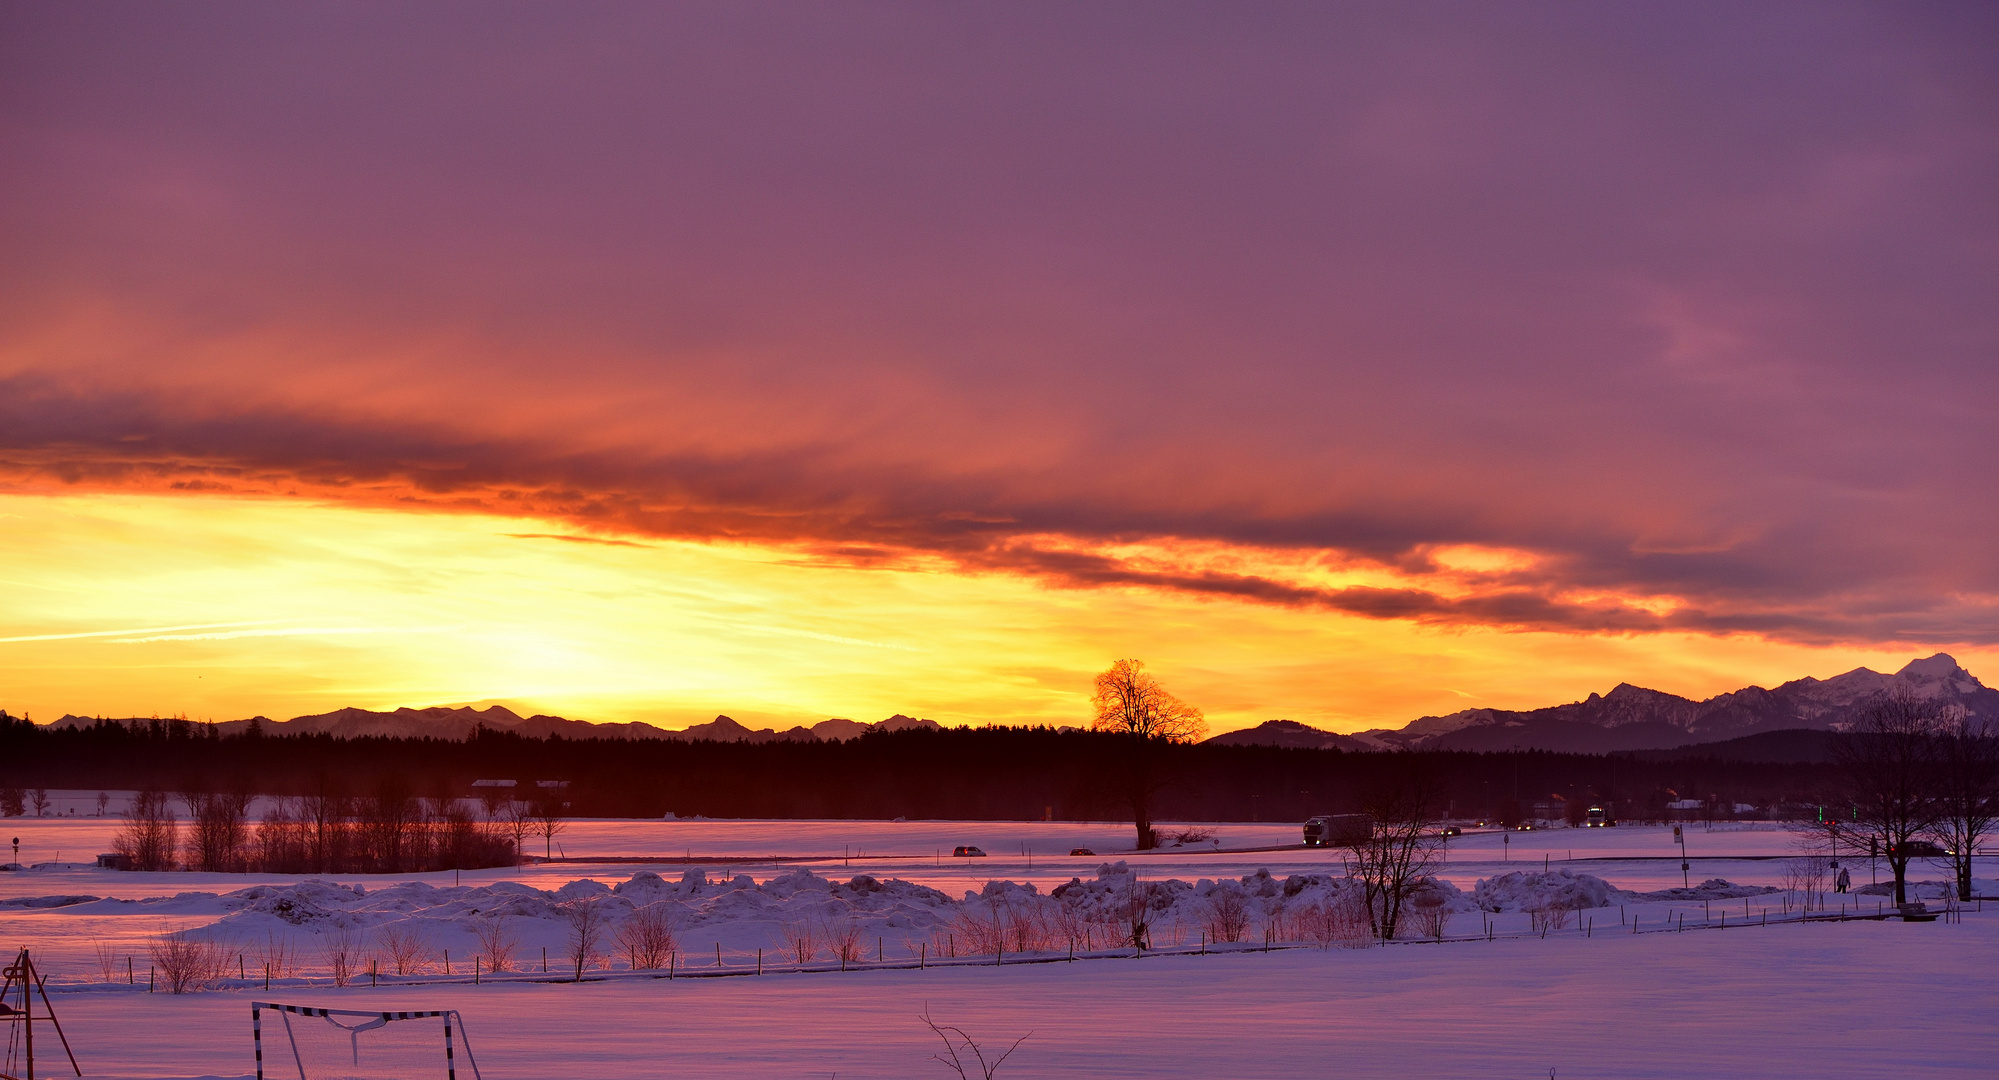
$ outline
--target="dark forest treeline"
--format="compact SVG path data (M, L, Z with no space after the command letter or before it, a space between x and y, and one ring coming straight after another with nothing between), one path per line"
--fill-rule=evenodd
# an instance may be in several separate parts
M1121 786L1131 745L1123 736L1042 728L997 727L875 733L847 742L742 743L537 739L483 730L467 741L246 734L218 739L199 724L164 720L133 730L113 723L56 732L0 715L0 787L193 791L296 795L335 790L365 798L386 785L431 799L469 796L474 779L568 780L569 815L631 817L871 818L1116 820L1128 813ZM1578 803L1602 802L1623 819L1657 819L1668 801L1687 798L1770 807L1811 800L1830 777L1829 766L1692 759L1660 761L1621 755L1436 752L1393 755L1434 772L1454 817L1512 818L1557 795ZM1157 747L1165 783L1157 795L1156 814L1162 820L1287 821L1351 809L1365 781L1388 755L1271 747L1170 744Z

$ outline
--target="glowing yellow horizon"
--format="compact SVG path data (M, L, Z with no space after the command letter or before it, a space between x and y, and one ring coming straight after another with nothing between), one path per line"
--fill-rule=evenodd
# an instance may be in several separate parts
M748 725L785 727L839 716L874 721L900 712L950 723L1087 723L1091 676L1117 657L1142 658L1174 693L1204 709L1215 733L1282 717L1342 732L1386 726L1470 707L1531 708L1575 700L1625 681L1692 697L1869 666L1888 671L1935 649L1804 646L1743 635L1545 633L1450 627L1134 587L1058 588L1019 574L973 572L921 561L882 566L834 565L776 545L578 539L571 525L523 518L360 508L299 500L198 495L56 493L0 495L0 707L47 722L63 715L286 718L336 709L498 703L590 721L642 721L676 729L725 713ZM1505 555L1465 550L1449 557L1473 571L1504 563ZM1382 580L1380 569L1318 569L1316 580ZM1974 673L1999 658L1993 649L1953 651ZM1179 554L1218 563L1261 556L1220 550Z

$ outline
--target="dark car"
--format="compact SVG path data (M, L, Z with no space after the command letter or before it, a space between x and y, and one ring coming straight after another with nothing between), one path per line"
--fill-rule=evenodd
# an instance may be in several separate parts
M1081 857L1093 857L1097 854L1092 850L1086 847L1076 847L1069 852L1070 856Z
M1441 831L1441 835L1445 837L1454 837L1462 835L1462 831L1460 827L1456 826L1446 826Z
M1911 840L1900 846L1899 852L1911 858L1945 858L1951 856L1951 852L1935 843L1923 840ZM1897 853L1899 849L1890 847L1891 854Z
M954 848L954 857L986 857L987 853L978 847L969 845L962 845Z

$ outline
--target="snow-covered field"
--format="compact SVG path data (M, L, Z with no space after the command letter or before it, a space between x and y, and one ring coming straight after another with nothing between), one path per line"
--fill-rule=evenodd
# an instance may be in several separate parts
M1688 827L1689 892L1669 829L1631 827L1462 836L1429 893L1451 915L1446 943L1128 958L1116 908L1137 882L1150 896L1153 945L1197 953L1229 896L1247 911L1247 947L1271 932L1300 947L1304 916L1340 895L1337 858L1326 851L1248 849L1292 845L1296 825L1198 825L1213 837L1154 855L1125 854L1129 825L971 822L576 821L557 838L572 861L508 870L302 882L256 875L126 874L71 863L72 851L104 850L116 821L70 817L8 821L30 869L0 874L0 948L33 947L90 1077L240 1076L248 1073L247 1002L253 997L341 1007L462 1009L487 1078L593 1076L941 1075L916 1014L924 1008L988 1041L1036 1031L1001 1076L1547 1075L1569 1076L1994 1075L1999 1044L1973 1012L1993 1000L1999 906L1940 923L1862 922L1760 925L1796 913L1796 896L1775 891L1796 843L1775 826ZM569 932L565 904L591 898L617 921L644 904L671 912L679 938L675 980L631 972L618 960L581 985L540 981L541 950L559 971ZM251 983L184 997L145 992L148 938L181 929L239 959ZM429 946L423 986L335 989L325 972L327 944L343 937L373 955L390 929L411 930ZM442 981L445 949L459 979L496 918L514 944L514 972L476 987ZM972 939L997 919L1016 929L1003 967ZM841 970L828 939L845 935L857 967L924 959L926 970ZM1554 899L1578 910L1544 936L1531 910ZM292 956L268 993L256 977L274 945ZM807 974L794 961L801 927L815 937ZM992 853L985 859L953 859L949 848L969 842ZM754 970L762 950L765 977L685 978ZM1832 898L1871 914L1879 897ZM1065 957L1078 935L1076 964L1011 962ZM1870 881L1865 859L1850 864L1860 887ZM120 958L107 984L98 954L116 958Z

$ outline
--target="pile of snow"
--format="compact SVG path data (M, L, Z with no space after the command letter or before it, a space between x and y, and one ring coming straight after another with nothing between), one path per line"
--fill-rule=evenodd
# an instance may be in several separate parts
M1776 893L1782 891L1775 887L1740 885L1719 878L1705 880L1700 886L1667 889L1639 894L1640 899L1656 901L1692 901L1732 899Z
M317 969L340 947L374 958L395 941L422 940L435 968L446 957L461 963L489 948L499 926L518 949L510 963L534 967L567 954L575 910L586 903L604 918L600 949L615 954L617 932L641 907L667 914L682 961L730 965L800 953L826 959L837 941L850 956L982 955L1002 947L1006 953L1122 949L1138 937L1154 948L1261 939L1306 940L1336 912L1353 912L1363 893L1356 880L1330 873L1273 877L1266 868L1240 878L1156 879L1121 861L1102 863L1090 879L1079 876L1044 893L1031 883L996 880L956 898L921 884L861 875L840 882L801 868L760 881L746 874L712 879L698 868L671 879L646 871L614 884L584 878L547 891L515 881L444 887L416 881L371 887L317 879L255 886L225 894L191 893L138 900L44 897L12 901L18 906L57 906L79 914L145 916L150 929L184 931L251 956L290 955L289 967ZM1404 901L1407 912L1502 912L1599 907L1635 899L1594 876L1561 871L1512 873L1480 881L1471 896L1441 878L1423 878ZM1762 893L1712 880L1697 890L1672 890L1699 899ZM1398 932L1419 933L1414 915Z
M1550 872L1513 872L1477 881L1472 898L1478 908L1490 912L1517 912L1563 908L1572 910L1601 907L1628 902L1634 898L1634 894L1617 889L1598 877L1564 869Z
M1956 885L1954 881L1923 880L1925 881L1905 881L1905 894L1910 901L1923 900L1946 900L1956 897ZM1851 891L1858 895L1893 897L1894 892L1893 881L1884 881L1876 884L1856 887ZM1990 896L1995 890L1995 882L1973 878L1973 894Z

